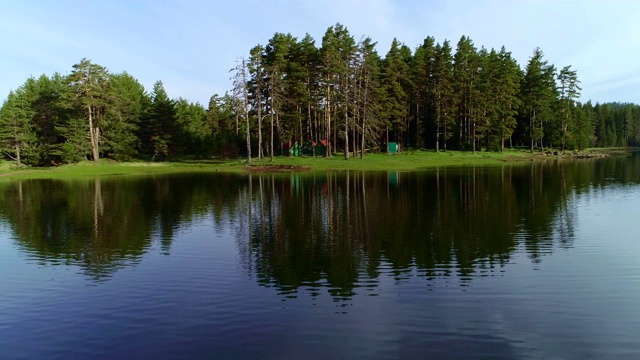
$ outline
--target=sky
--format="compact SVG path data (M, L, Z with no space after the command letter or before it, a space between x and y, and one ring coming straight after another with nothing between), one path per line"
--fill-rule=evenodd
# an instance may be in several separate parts
M357 41L366 36L377 42L377 51L382 56L386 55L394 37L414 50L429 35L439 42L450 40L454 49L461 36L468 35L478 48L506 48L524 69L535 47L540 47L547 61L559 68L569 65L577 72L582 88L581 101L606 102L614 101L640 103L640 3L636 0L516 0L164 0L0 0L0 99L6 99L9 91L20 86L31 76L69 74L73 66L85 57L115 73L125 71L135 77L150 91L156 81L161 80L169 96L207 105L212 94L222 95L231 88L230 69L257 44L265 45L276 32L289 33L300 39L309 33L319 47L326 29L338 23L343 24Z

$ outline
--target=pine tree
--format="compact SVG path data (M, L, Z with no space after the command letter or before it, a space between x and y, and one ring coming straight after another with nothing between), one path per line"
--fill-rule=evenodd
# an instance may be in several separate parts
M372 42L371 38L366 38L358 44L359 49L358 51L360 58L358 76L357 80L358 88L357 106L355 110L359 119L360 143L360 159L364 158L366 148L369 144L376 145L381 133L383 126L380 120L380 103L379 101L381 88L379 84L380 70L381 59L375 50L376 43Z
M409 66L405 61L401 52L401 44L395 39L394 39L388 52L383 61L381 76L381 85L383 89L384 97L382 100L382 114L386 121L387 133L391 130L394 137L394 141L399 141L400 136L405 130L405 120L408 115L408 96L403 85L408 81L409 73ZM388 136L385 143L389 141Z
M246 139L242 139L239 133L239 118L242 106L238 98L225 93L222 97L215 95L211 97L206 113L204 129L209 140L207 153L220 155L226 158L237 157L240 152L239 150Z
M240 109L240 114L244 117L245 121L246 144L247 154L247 162L252 163L251 150L251 138L250 131L249 106L248 89L247 91L249 77L248 76L247 63L245 58L241 58L238 62L238 66L231 70L236 72L233 78L234 82L234 95L242 102L242 106Z
M0 150L7 156L14 160L17 166L21 166L27 148L34 145L36 138L32 120L34 114L29 100L23 88L19 88L16 92L11 91L6 100L0 109Z
M108 101L104 117L103 138L103 150L106 155L114 160L125 161L138 157L138 147L139 147L137 135L140 125L140 119L146 110L150 101L143 86L132 76L125 72L118 74L113 74L109 75Z
M265 107L265 94L267 86L267 71L265 61L266 58L264 46L258 45L250 50L250 56L248 62L249 81L248 88L249 95L251 102L251 106L257 117L257 123L258 158L259 160L264 157L263 148L262 126L263 116L263 111Z
M594 114L593 107L590 101L584 104L577 104L575 108L573 109L576 122L576 132L574 142L575 149L580 150L593 146L594 131L592 122Z
M270 121L270 141L269 154L272 161L275 153L274 145L276 138L276 130L278 133L278 139L281 143L285 138L289 141L289 133L285 134L286 129L282 122L288 114L288 102L287 95L288 91L287 82L287 71L289 67L289 54L293 45L296 41L294 37L289 34L276 33L269 41L265 49L266 60L268 105Z
M571 132L576 128L576 123L573 112L575 101L579 98L581 89L578 84L580 83L577 77L577 73L575 70L571 70L571 66L566 66L558 73L559 93L561 105L561 151L564 152L568 137L572 135Z
M317 116L313 117L313 112L318 110L314 103L318 99L319 83L318 85L319 51L315 45L315 40L307 33L304 38L297 44L296 58L299 69L298 76L301 83L300 109L306 111L306 131L301 129L301 140L312 140L316 142L319 140L318 135L318 125L314 120Z
M345 158L348 158L349 129L351 124L349 114L354 94L352 77L354 70L353 62L357 50L355 41L346 28L340 24L336 24L335 26L328 28L322 40L322 45L320 51L321 84L324 109L324 122L323 131L327 140L327 156L330 156L337 145L338 139L337 133L339 128L342 128L342 138L344 142ZM343 126L338 126L341 119Z
M101 131L103 119L106 109L108 89L109 85L107 69L97 64L92 64L89 59L83 58L80 63L73 65L73 70L68 79L69 83L70 97L79 108L83 109L86 117L92 157L92 161L98 161L100 156L100 145L102 141L102 135Z
M416 118L415 133L417 147L427 146L430 141L428 135L430 130L437 132L436 128L434 98L435 98L433 73L435 61L435 39L432 37L427 37L424 41L422 45L417 48L414 55L413 76L413 81L416 94L416 101L420 110L416 111Z
M529 120L528 130L529 134L531 151L533 152L536 142L543 149L544 126L552 117L552 106L557 97L555 91L555 67L542 58L544 55L540 48L536 48L527 65L522 86L522 96L525 113Z
M206 125L207 110L201 104L197 103L192 103L183 98L179 98L175 103L177 131L180 138L180 143L184 154L194 155L201 157L207 154L207 144L210 139L210 131Z
M436 135L436 151L439 151L441 141L446 152L447 140L452 136L453 126L453 121L455 121L455 114L452 78L453 76L453 59L449 41L445 40L442 45L436 45L434 53L435 53L432 77L435 113Z
M67 78L55 72L51 77L43 75L34 81L27 81L25 84L27 92L34 94L31 104L34 112L33 120L38 142L34 151L37 151L38 164L57 164L61 159L60 147L64 136L58 129L66 126L70 118L79 116L82 120L82 111L78 112L68 95L69 91ZM86 159L86 155L91 152L87 150L86 137L87 133L86 126L78 129L78 137L82 141L78 141L77 156L63 160L66 162Z
M498 54L500 64L494 97L498 101L497 112L497 117L493 129L500 142L500 150L504 152L505 144L505 140L511 137L517 125L516 116L521 105L521 101L519 97L522 74L520 68L515 60L511 57L511 53L506 51L504 45Z
M465 148L470 146L475 153L475 141L472 130L474 129L472 119L476 109L472 108L478 94L477 88L478 66L479 68L477 51L473 43L469 37L462 36L457 45L456 52L454 56L453 75L453 91L455 95L455 102L458 131L458 138L461 148Z
M161 81L157 81L154 85L151 95L151 102L149 111L143 119L143 127L146 137L144 141L146 144L146 150L152 154L152 162L156 157L160 156L166 161L174 148L173 138L175 133L176 116L175 101L171 100L168 96Z
M337 94L337 99L343 122L343 126L344 155L345 159L349 160L349 134L353 121L352 117L353 111L352 107L356 92L355 84L353 80L355 77L356 66L354 64L357 49L355 41L346 28L338 23L335 27L336 38L338 42L339 56L339 61L337 77L337 83L340 90Z

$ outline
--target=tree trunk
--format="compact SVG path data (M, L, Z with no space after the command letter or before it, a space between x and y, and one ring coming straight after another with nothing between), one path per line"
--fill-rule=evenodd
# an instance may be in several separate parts
M357 123L357 119L354 119L354 123L352 125L352 134L351 138L352 144L351 152L353 157L357 156L358 150L358 137L356 125Z
M264 156L262 148L262 111L261 113L262 105L260 93L260 89L258 86L256 93L259 95L257 95L257 99L258 107L257 105L258 127L258 159L261 160Z
M313 129L312 124L311 103L310 78L307 78L307 135L307 140L313 141L314 137Z
M569 114L567 110L566 118L565 116L565 121L562 125L562 136L561 149L561 153L564 153L565 149L566 140L566 136L568 129Z
M446 119L443 127L444 131L443 144L443 148L446 153L447 147L446 148L447 141L447 124ZM445 113L445 120L446 118L446 111Z
M252 162L251 156L251 152L250 133L250 125L248 113L247 112L245 116L246 118L246 134L247 154L247 162L250 163Z
M326 155L328 157L330 157L332 152L331 141L331 109L330 92L330 88L328 84L327 85L327 104L326 115L327 119L326 124L326 144L327 142Z
M439 101L439 97L438 99L437 97L438 101L436 105L436 136L435 138L436 152L439 152L440 130L440 124L442 120L440 115L441 111Z
M387 126L386 131L386 138L385 140L387 148L386 147L386 152L389 153L389 130Z
M365 154L365 137L366 125L364 117L363 119L363 127L361 137L361 141L360 158L363 159Z
M271 97L271 107L270 112L271 110L270 117L270 160L273 161L274 159L274 111L273 107L274 103L273 98L273 94Z
M348 125L348 117L346 109L345 108L344 121L344 129L345 133L344 140L345 142L344 149L345 155L344 153L345 160L349 160L349 139L348 134L349 130Z
M16 164L17 166L21 166L21 160L20 147L20 143L18 142L17 141L15 146L16 156Z
M367 104L368 84L368 78L365 77L364 99L362 117L362 122L361 145L361 149L360 158L363 159L364 157L366 145L365 139L366 127Z
M93 110L94 110L92 106L88 105L87 107L89 124L89 133L91 145L92 155L92 161L98 161L99 159L98 139L99 129L94 123Z
M335 100L334 103L334 115L336 122L336 126L332 128L332 132L331 136L332 140L332 144L331 149L332 147L332 153L336 151L337 147L338 134L338 121L339 121L337 113L337 100Z
M250 131L250 125L248 103L248 96L246 84L247 84L246 73L246 66L245 61L246 60L242 59L242 77L243 85L242 83L243 91L244 111L246 123L246 134L247 156L247 163L251 163L252 159L251 158L251 154Z
M544 152L543 137L543 122L541 118L540 123L540 147L542 152Z
M473 124L471 125L470 123L470 130L469 130L472 146L472 151L475 155L476 151L476 132L475 134L476 128L476 120L475 116L474 119L469 122Z
M531 152L532 154L534 151L534 128L535 110L530 110L530 132L531 142L530 146Z
M420 143L420 112L419 110L420 106L418 102L416 102L415 115L416 124L415 131L415 142L414 146L417 151L421 148ZM416 99L419 99L419 96L416 96Z

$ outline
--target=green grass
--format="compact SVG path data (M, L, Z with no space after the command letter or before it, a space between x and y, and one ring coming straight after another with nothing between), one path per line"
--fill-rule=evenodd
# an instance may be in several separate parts
M275 157L272 162L269 158L259 161L254 158L251 165L257 169L261 167L303 167L311 171L352 170L369 170L373 171L390 170L416 170L448 166L487 166L498 165L519 160L531 160L531 154L525 151L514 150L501 153L446 151L448 152L422 151L406 151L395 155L381 154L366 154L365 158L353 157L349 160L345 160L343 154L337 154L329 158L317 157ZM211 160L185 160L174 162L136 162L118 163L106 160L95 162L84 162L56 167L34 168L23 167L17 168L7 161L0 163L0 179L33 178L45 178L68 179L94 176L137 175L179 172L244 172L249 164L243 159L227 160L213 159Z
M501 153L477 153L454 151L443 152L427 151L406 151L395 155L383 154L366 154L364 160L357 157L352 157L348 160L344 160L344 154L340 153L329 158L297 157L276 157L272 163L269 159L258 161L253 161L253 166L276 166L280 165L289 166L308 166L313 171L348 170L369 170L373 171L384 170L417 170L436 167L480 165L485 166L502 164L507 161L529 158L530 154L518 151Z

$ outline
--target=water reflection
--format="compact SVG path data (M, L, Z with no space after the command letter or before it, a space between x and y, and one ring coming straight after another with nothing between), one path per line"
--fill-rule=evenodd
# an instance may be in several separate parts
M313 289L328 287L334 297L351 297L357 288L374 284L381 271L390 272L398 282L415 270L429 280L453 276L464 286L476 276L486 276L500 271L518 245L523 245L531 258L538 262L544 252L552 251L554 233L562 233L560 246L571 247L573 211L567 204L568 193L556 185L557 177L548 175L557 171L553 166L536 164L530 169L508 167L497 169L445 169L427 173L396 173L372 175L363 173L277 176L250 176L248 186L240 189L246 224L238 233L239 239L250 239L244 251L245 261L251 264L261 284L277 286L287 294L302 286Z
M525 252L533 263L539 263L545 255L557 248L569 248L573 246L576 219L575 194L614 184L625 186L640 182L639 157L630 156L591 161L563 161L533 162L528 166L489 168L438 169L432 172L371 174L354 172L324 174L309 176L295 174L288 176L249 176L249 185L239 190L245 217L238 239L250 239L242 252L262 285L275 286L288 296L293 296L301 286L315 296L321 288L328 288L331 295L337 298L349 298L360 288L375 287L382 271L389 273L399 282L415 273L431 281L452 277L459 285L466 286L476 277L498 274L516 251Z
M57 265L62 264L79 266L86 275L96 281L106 280L118 269L138 263L150 246L157 245L165 254L169 254L176 231L183 225L211 211L218 215L225 207L225 199L230 200L228 196L214 198L211 194L227 194L228 182L232 181L229 177L201 178L197 176L160 176L145 178L98 178L82 181L42 180L22 180L0 184L1 203L0 212L3 222L8 224L20 246L41 264Z
M213 226L229 228L234 233L242 265L263 286L275 287L283 297L296 297L301 288L314 297L326 292L336 299L347 299L360 292L375 296L382 272L399 282L418 275L432 285L443 279L467 287L477 278L499 274L516 252L524 252L535 264L556 248L570 248L573 243L576 217L573 196L599 187L636 185L640 180L640 156L574 162L535 162L522 166L507 166L496 168L452 168L423 172L292 174L240 175L222 174L190 174L132 178L98 178L85 181L23 180L0 183L0 219L9 226L19 246L41 265L76 265L93 281L107 280L117 269L138 264L150 249L157 248L169 256L178 230L200 219L211 219Z

